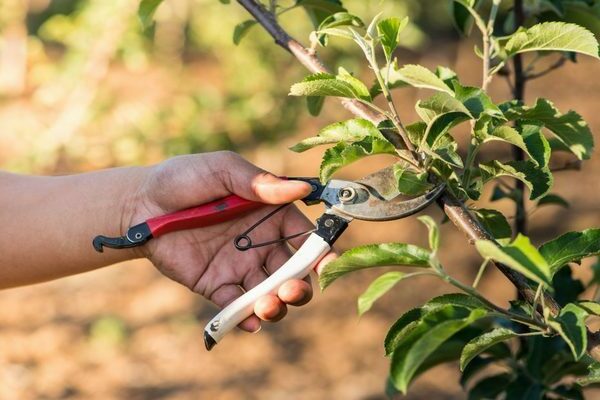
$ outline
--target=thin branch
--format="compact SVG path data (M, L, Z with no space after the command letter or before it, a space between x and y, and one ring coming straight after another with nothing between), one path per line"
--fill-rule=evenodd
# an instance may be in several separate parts
M566 57L562 56L552 64L547 67L546 69L536 72L529 73L525 75L525 79L528 80L532 80L540 78L550 73L555 70L560 68L566 63L567 59Z

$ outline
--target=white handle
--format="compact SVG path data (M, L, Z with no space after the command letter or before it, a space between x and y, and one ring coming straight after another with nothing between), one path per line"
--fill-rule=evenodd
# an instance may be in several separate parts
M291 279L301 279L307 276L316 265L330 250L330 245L319 235L312 233L298 251L282 266L265 280L255 287L242 295L227 306L206 325L204 333L205 346L209 350L217 343L231 330L248 317L254 313L254 304L259 298L269 294L277 294L278 290L282 284Z

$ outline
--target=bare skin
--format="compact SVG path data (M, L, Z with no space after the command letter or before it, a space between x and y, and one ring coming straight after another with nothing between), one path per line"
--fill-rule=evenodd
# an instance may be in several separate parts
M139 248L118 250L106 249L104 253L96 253L91 246L91 239L99 233L111 236L121 235L129 227L155 216L205 203L232 194L268 204L285 204L306 196L311 190L305 182L282 180L262 170L230 151L177 157L151 167L118 168L90 173L58 177L33 177L0 172L0 289L36 283L84 272L131 259L146 257L166 276L178 282L222 307L261 282L292 255L286 245L264 247L240 254L233 246L232 239L275 206L266 206L236 220L209 227L171 233L153 240ZM304 305L313 296L309 279L288 281L276 295L262 297L255 305L255 314L240 324L241 329L252 332L260 329L260 321L278 321L286 315L288 305ZM281 237L313 228L310 222L293 204L262 224L252 235L257 242ZM292 247L299 247L304 239L291 240ZM334 256L329 254L316 269Z

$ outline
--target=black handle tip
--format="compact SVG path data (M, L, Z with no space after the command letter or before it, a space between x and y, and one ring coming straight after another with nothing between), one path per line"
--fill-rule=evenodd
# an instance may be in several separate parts
M98 236L96 236L93 240L93 246L96 251L101 253L103 252L103 248L105 237L100 235Z
M214 347L217 343L214 339L209 333L205 331L204 334L204 341L206 349L209 351Z

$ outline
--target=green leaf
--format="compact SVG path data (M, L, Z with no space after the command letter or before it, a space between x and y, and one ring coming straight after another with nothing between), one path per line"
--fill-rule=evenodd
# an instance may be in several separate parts
M306 98L307 104L307 108L311 116L318 116L323 108L325 97L319 96L307 96Z
M469 1L452 1L452 15L454 24L457 30L462 34L466 36L470 34L472 28L473 22L473 18L470 10L474 11L474 7L476 7L477 2L468 0Z
M341 0L297 0L296 5L303 7L309 17L315 28L319 26L326 18L333 14L346 11L342 5Z
M325 73L319 73L308 76L302 81L291 86L290 95L295 96L328 96L354 98L365 100L370 100L370 95L366 86L343 69L340 69L340 75L336 76Z
M377 30L386 59L389 62L394 51L398 46L400 38L400 34L406 27L408 23L408 18L406 17L402 19L395 17L380 20L377 24Z
M522 28L510 36L509 40L505 43L505 51L509 57L519 53L534 51L557 51L574 52L588 55L593 57L598 58L599 49L597 40L591 32L584 28L575 24L559 22L546 22L527 28Z
M483 114L500 119L504 119L502 111L481 88L465 86L462 86L458 81L454 80L453 85L456 99L462 103L469 111L470 115L477 119Z
M600 316L600 303L596 303L598 302L583 300L585 301L579 301L576 303L579 307L583 309L591 315Z
M465 316L461 318L454 318L440 321L438 320L429 321L427 317L423 318L420 327L420 335L416 335L417 329L411 333L412 339L400 343L398 347L394 350L392 357L391 376L394 384L399 390L406 394L409 384L423 362L443 344L447 340L452 336L477 320L485 316L487 312L481 309L475 309Z
M509 373L501 373L496 375L486 377L477 382L469 392L468 396L468 400L473 400L496 399L499 394L503 392L513 379L513 376Z
M520 126L515 128L503 125L490 130L486 129L488 126L479 128L483 120L479 120L476 124L475 132L477 139L482 143L493 141L502 141L513 145L521 149L539 166L543 167L547 166L550 158L551 150L548 141L541 132L542 125L529 124Z
M544 258L532 244L526 236L519 234L515 240L508 245L499 246L490 241L484 240L480 240L476 242L476 247L482 257L492 259L502 263L511 268L519 272L535 282L549 286L551 285L551 274L550 267Z
M339 27L351 26L358 27L363 27L364 25L363 21L357 16L344 12L338 12L329 16L323 20L316 31L317 39L322 46L327 46L328 35L337 36L341 36L347 38L352 38L351 33L346 30L339 29Z
M585 354L587 347L587 329L585 324L585 320L589 313L584 309L573 303L570 303L561 309L559 316L550 320L549 325L558 332L568 345L575 359L578 360Z
M475 297L464 293L451 293L442 295L433 298L423 305L422 310L424 313L428 313L443 307L451 305L457 308L464 308L469 310L473 310L479 308L488 308L482 301Z
M157 8L161 4L163 0L141 0L138 10L138 17L142 25L143 29L149 28L153 23L153 18Z
M531 190L530 199L534 200L544 195L551 189L553 182L553 176L548 168L540 168L534 163L530 161L513 161L503 164L496 160L491 162L480 164L479 166L484 183L501 176L508 176L522 181Z
M366 312L371 309L372 306L376 301L390 290L400 281L404 278L405 274L401 272L389 272L382 275L373 281L366 290L358 299L358 313L360 317Z
M455 113L453 112L464 114L467 116L472 117L469 111L462 102L451 95L447 93L437 93L427 99L419 102L418 101L416 109L423 120L427 123L431 122L434 118L434 117L449 113Z
M465 368L473 359L473 358L482 353L489 348L498 343L503 342L519 335L518 334L506 328L498 328L477 337L469 342L463 349L460 360L460 368L463 372Z
M582 259L596 255L600 255L600 229L588 229L580 232L570 232L565 234L542 245L539 250L548 263L552 272L554 273L563 266L572 262L578 262Z
M375 137L366 137L360 141L352 143L340 142L335 146L325 151L320 168L320 178L323 183L328 182L332 175L341 168L366 157L378 154L396 154L394 146L386 140Z
M239 45L244 36L248 33L249 29L253 27L257 22L254 20L246 20L236 25L233 32L233 42L235 45Z
M405 337L416 328L420 321L420 319L424 314L420 308L414 308L405 313L391 326L384 341L385 355L388 356L394 351Z
M405 162L397 162L393 167L394 176L397 182L399 192L406 195L419 195L428 191L433 186L428 181L428 174L417 170L412 166Z
M409 64L395 71L394 80L400 80L405 83L418 88L430 89L447 93L450 95L454 94L453 90L437 75L421 65L413 65Z
M357 247L347 251L339 257L325 266L319 278L320 287L323 290L327 287L335 280L347 273L367 268L386 266L401 266L428 267L431 254L429 251L414 245L398 243L390 243L386 244L376 244Z
M418 217L418 220L424 224L427 227L428 231L429 245L431 250L435 253L439 249L440 241L440 237L439 228L435 221L429 216L426 215Z
M290 150L297 152L303 152L314 147L321 145L337 143L342 141L351 143L359 141L369 137L379 138L383 140L384 138L374 124L367 120L358 118L340 122L334 123L323 128L316 137L308 138L291 147Z
M512 235L512 229L505 216L500 211L489 209L477 209L473 211L486 230L493 236L498 243L505 245L511 241Z
M515 102L506 103L501 106L506 117L511 120L532 120L540 122L555 135L558 140L574 154L580 159L589 159L592 153L594 146L594 142L592 134L587 124L580 115L573 111L563 114L555 107L553 103L545 99L538 99L534 107L523 106Z
M470 380L475 375L484 369L488 366L497 360L493 357L486 357L476 356L465 368L462 372L460 379L460 383L464 390L466 387Z
M588 366L588 375L584 377L577 379L576 383L582 386L587 386L591 384L595 384L600 383L600 362L596 361Z
M569 202L562 197L558 195L550 193L539 199L537 205L539 207L547 205L555 205L560 206L565 208L569 208L570 206Z
M338 71L337 79L345 82L351 85L353 92L357 95L354 97L368 101L372 100L371 99L369 90L363 82L356 78L341 66Z

